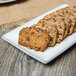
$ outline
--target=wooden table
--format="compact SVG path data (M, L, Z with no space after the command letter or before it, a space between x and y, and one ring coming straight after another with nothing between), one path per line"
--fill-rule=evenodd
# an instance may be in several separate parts
M8 29L7 26L8 25L3 25L3 27L0 27L0 76L76 76L76 44L74 45L61 55L59 56L51 62L49 64L45 65L35 60L22 52L16 48L4 41L1 37L3 34L11 30L13 28ZM4 28L6 31L1 30ZM14 28L17 26L13 27Z

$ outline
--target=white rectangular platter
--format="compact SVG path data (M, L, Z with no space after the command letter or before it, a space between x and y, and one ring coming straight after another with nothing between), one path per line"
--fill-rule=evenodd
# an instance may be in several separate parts
M46 15L55 11L62 8L69 6L70 5L64 4L61 5L57 7L52 10L49 11L45 13L40 16L37 17L32 20L17 28L3 35L2 38L9 43L19 49L23 52L27 54L37 60L45 64L46 64L51 61L59 55L65 51L74 44L76 43L76 33L74 33L71 35L65 38L62 42L58 44L58 43L53 47L49 47L43 52L36 51L32 49L29 49L26 47L19 45L18 42L19 31L24 27L28 27L34 24L35 24Z

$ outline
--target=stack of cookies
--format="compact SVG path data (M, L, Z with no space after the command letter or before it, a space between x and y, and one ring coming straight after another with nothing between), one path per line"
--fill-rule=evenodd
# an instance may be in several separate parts
M51 47L55 46L56 43L60 43L63 39L70 35L74 32L76 32L76 6L68 6L70 7L66 7L62 9L56 11L48 15L47 15L36 24L31 26L31 27L24 28L20 30L19 34L19 38L18 42L19 44L30 48L38 51L44 51L47 47Z

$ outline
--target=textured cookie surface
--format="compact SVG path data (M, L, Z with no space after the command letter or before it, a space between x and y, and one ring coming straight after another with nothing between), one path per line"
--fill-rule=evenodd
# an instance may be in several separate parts
M70 22L69 30L68 31L68 35L71 35L73 33L75 25L76 19L75 21L75 16L69 13L63 13L65 14L61 13L62 16L65 16L69 18Z
M67 13L69 13L74 16L75 24L74 28L74 32L76 32L76 6L68 6L70 7L66 7L65 9Z
M69 6L62 9L62 11L63 9L65 13L69 13L75 15L76 15L76 6Z
M64 36L65 26L63 21L55 19L56 18L53 18L49 19L43 19L38 22L39 23L45 23L49 24L53 26L57 29L57 42L61 42L63 40Z
M38 23L36 27L38 28L42 28L43 30L47 31L50 36L50 41L48 45L49 46L54 46L56 42L57 36L57 29L53 26L49 24L45 23L47 24L43 23Z
M70 26L70 19L68 17L64 16L64 17L60 15L57 15L55 18L59 20L64 21L65 29L64 34L64 38L68 35L68 31Z
M21 45L28 47L32 49L34 49L38 51L44 51L46 48L50 40L50 37L47 32L41 29L37 28L30 27L28 28L24 28L20 31L19 36L18 44L19 43Z
M70 24L68 35L72 34L74 30L75 33L76 31L76 7L74 6L69 6L71 7L66 7L55 12L53 13L56 14L57 14L68 17L69 18L71 23Z
M64 16L64 17L58 14L51 14L46 16L45 15L44 19L49 19L54 18L58 20L64 21L65 29L64 34L64 38L67 36L70 24L70 19L68 17Z

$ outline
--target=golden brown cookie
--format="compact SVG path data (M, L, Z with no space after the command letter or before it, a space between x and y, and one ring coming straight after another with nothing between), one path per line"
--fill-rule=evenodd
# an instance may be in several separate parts
M64 17L60 15L55 13L54 15L52 12L52 14L45 16L44 19L49 19L54 18L58 20L64 21L65 29L64 34L64 38L67 36L70 24L70 21L68 17L64 16Z
M57 36L57 29L53 26L49 24L45 23L47 24L43 23L38 23L36 27L35 25L36 28L40 28L46 31L47 31L50 36L50 38L51 38L49 43L48 46L54 46L56 44Z
M66 7L55 12L57 15L57 13L63 16L65 16L69 18L71 23L70 27L71 27L68 34L69 35L73 33L73 31L76 32L76 6L68 6L70 7Z
M70 24L68 32L68 35L71 35L73 32L75 28L74 29L76 22L76 18L75 20L76 17L72 14L68 12L66 12L66 9L62 8L64 9L61 9L53 13L54 14L58 15L58 14L64 17L66 17L70 20ZM68 9L67 8L67 10L68 10Z
M55 19L56 18L53 18L49 19L43 19L38 22L39 23L45 23L49 24L53 26L57 29L57 41L58 43L62 41L64 37L65 26L63 21Z
M76 6L71 6L64 8L65 12L70 14L74 16L75 24L74 28L74 32L76 32Z
M28 47L32 49L34 49L38 51L44 51L46 48L50 40L50 37L46 31L38 28L28 27L30 28L24 28L20 30L19 34L19 38L18 43L21 45Z

